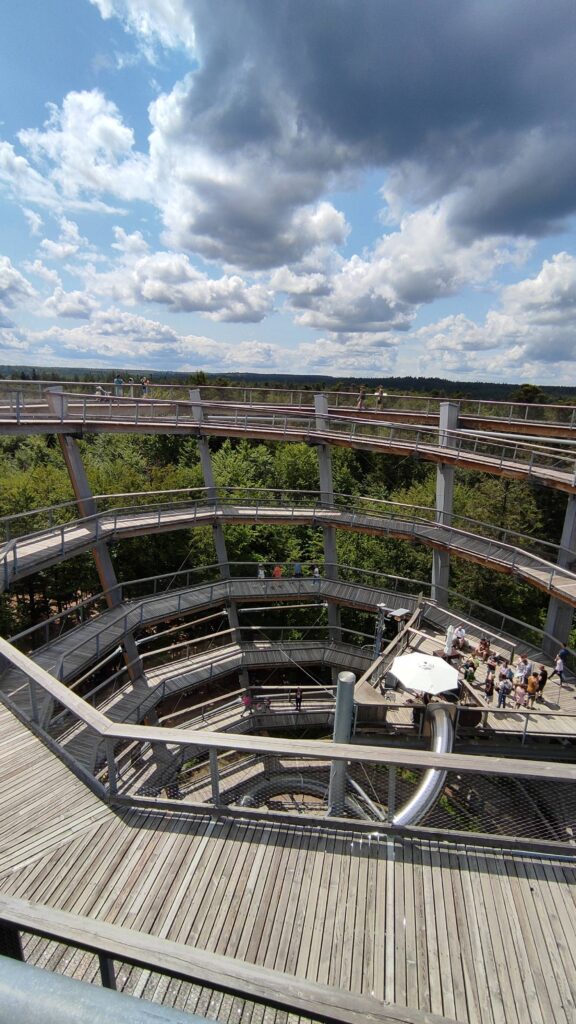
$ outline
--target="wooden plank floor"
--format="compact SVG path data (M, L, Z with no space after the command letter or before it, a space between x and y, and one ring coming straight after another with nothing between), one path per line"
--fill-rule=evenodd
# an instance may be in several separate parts
M30 864L52 849L59 849L77 836L94 832L111 814L110 810L4 706L0 703L0 874Z
M317 827L220 820L157 812L114 812L103 805L34 737L5 708L0 712L1 891L236 957L383 999L475 1024L519 1022L574 1024L576 1001L576 863L568 860L421 840L402 840ZM96 974L93 957L69 954L53 943L29 940L28 956L86 978ZM201 990L127 972L132 992L150 992L200 1011ZM18 802L23 813L14 821Z

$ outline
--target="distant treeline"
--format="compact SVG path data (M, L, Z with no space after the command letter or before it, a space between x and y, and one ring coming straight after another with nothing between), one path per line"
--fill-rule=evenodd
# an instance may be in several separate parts
M368 378L315 375L244 373L210 374L201 370L191 373L145 369L106 369L100 368L7 366L0 366L1 379L92 382L111 382L118 372L127 380L130 376L137 380L144 375L157 384L201 385L250 384L262 388L268 386L316 390L357 391L363 385L368 391L382 385L384 390L401 394L423 394L439 397L503 401L511 400L532 403L576 402L576 387L547 385L543 387L536 384L498 383L483 381L454 381L433 377L380 377Z

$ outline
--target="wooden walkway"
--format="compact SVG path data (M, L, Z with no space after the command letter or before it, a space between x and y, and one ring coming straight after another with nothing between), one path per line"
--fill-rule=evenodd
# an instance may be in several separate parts
M279 505L219 504L173 502L155 506L108 512L20 537L0 546L0 588L7 588L16 580L92 548L99 541L113 542L122 538L207 525L245 523L261 523L279 525L323 525L342 529L394 537L449 551L459 557L488 566L498 571L512 574L551 595L556 596L576 607L576 573L535 555L529 550L483 537L479 534L413 517L407 512L406 517L339 507L323 508Z
M232 600L257 603L264 600L272 605L296 599L318 602L327 598L341 604L374 612L378 603L384 600L393 600L385 589L320 578L319 580L286 578L264 580L233 578L188 588L151 594L104 611L97 616L65 632L34 653L34 660L59 678L66 680L73 678L117 646L127 631L132 631L175 618L188 618L196 613ZM412 599L398 598L398 608ZM65 613L58 618L61 628L66 617Z
M377 999L475 1024L574 1024L576 1009L576 864L571 860L421 840L403 840L318 827L191 817L178 813L129 811L117 813L98 803L46 748L4 709L0 717L0 765L0 798L2 839L1 892L276 969L301 978L328 983L354 993L373 994ZM119 974L124 990L203 1012L208 994L197 986L175 983L136 969ZM25 945L29 960L90 980L98 973L94 957L33 937ZM240 1022L254 1019L242 1002L230 1003Z
M318 429L316 417L308 410L277 410L266 405L258 409L217 403L215 411L203 406L204 419L199 423L195 409L189 402L164 402L151 399L97 401L69 396L58 400L63 412L57 415L50 412L45 401L21 410L6 405L0 411L0 433L9 434L21 433L90 432L170 433L175 434L248 438L272 441L320 443L411 457L515 479L532 479L544 485L569 493L576 493L573 455L569 453L555 456L542 456L535 449L532 455L515 442L504 445L494 440L492 421L485 439L459 437L457 448L441 447L436 430L387 423L363 414L353 418L325 416L326 429ZM519 452L516 459L510 452Z

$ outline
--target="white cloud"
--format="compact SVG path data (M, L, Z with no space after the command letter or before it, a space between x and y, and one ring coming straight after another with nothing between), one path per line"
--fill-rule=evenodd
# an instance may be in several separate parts
M354 332L378 334L390 330L404 331L409 328L419 305L456 294L464 285L480 286L491 282L494 272L503 265L521 263L531 248L527 242L492 238L480 239L468 244L460 243L449 223L449 201L405 216L397 231L384 235L375 246L373 252L364 256L355 255L333 272L326 274L322 285L319 275L303 276L302 287L298 287L298 277L288 272L278 273L273 280L291 295L290 304L296 311L296 322L302 325L347 334Z
M34 296L34 290L30 284L26 279L12 264L11 260L5 256L0 256L0 303L5 307L12 308L18 303Z
M28 208L23 208L23 213L25 217L32 235L38 235L43 225L42 219L38 213Z
M116 268L99 273L89 264L79 272L88 291L95 296L102 296L123 304L155 303L175 312L196 312L213 321L259 322L273 309L273 291L262 283L248 284L237 274L213 278L197 270L184 254L172 252L158 252L151 254L125 260ZM122 257L127 252L123 248Z
M421 366L422 372L447 372L478 376L521 377L527 379L558 381L563 373L568 381L573 378L573 365L576 358L576 336L574 332L574 319L576 311L576 259L567 253L561 253L544 262L538 275L502 290L500 308L489 311L483 323L476 323L464 315L451 316L415 331L415 338L425 343L425 353Z
M375 343L373 338L359 335L337 341L330 338L321 338L314 342L299 344L297 350L298 364L302 371L307 370L312 373L324 373L337 375L343 373L350 375L362 374L387 375L394 373L397 357L397 352L391 337L386 345Z
M57 287L49 298L43 304L41 312L48 316L70 318L89 319L96 306L95 300L84 292L76 291L67 292L61 287Z
M146 48L146 54L150 60L154 61L154 45L159 43L166 48L177 48L184 46L193 52L195 44L195 32L189 4L184 0L119 0L90 0L99 10L102 17L106 19L114 16L122 20L128 29L139 37Z
M61 280L59 274L53 269L48 267L38 258L33 261L26 261L23 266L27 273L33 274L39 277L53 287L61 285Z
M35 162L50 161L53 166L49 174L50 184L56 190L62 202L73 201L88 193L108 193L120 198L130 200L150 198L146 158L134 151L134 133L124 123L118 108L99 91L68 92L60 109L51 103L49 117L42 129L24 129L17 136Z
M141 256L149 252L149 248L148 244L139 230L128 234L121 226L115 226L113 230L116 241L112 244L112 248L117 250L122 253L125 257L130 258L136 256Z

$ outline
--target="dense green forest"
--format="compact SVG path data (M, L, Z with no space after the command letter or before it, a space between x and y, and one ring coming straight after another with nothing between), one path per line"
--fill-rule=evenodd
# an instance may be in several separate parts
M89 435L79 442L93 493L104 494L203 487L197 440L178 435ZM519 543L532 547L531 537L559 541L566 500L561 494L521 482L508 481L459 470L456 477L455 514L528 535ZM317 490L319 486L317 452L307 444L279 444L214 439L210 441L215 478L218 486L251 489L273 488L281 501L286 490ZM3 472L0 479L0 515L8 516L72 500L73 495L57 439L53 436L0 437ZM412 459L337 448L332 453L335 492L344 495L367 496L423 507L422 515L431 515L435 500L435 467ZM0 630L6 636L101 590L90 553L50 568L20 583L2 599ZM125 540L112 547L112 556L120 581L212 565L216 560L211 528L198 528ZM226 526L225 531L229 557L237 574L254 575L256 563L323 563L322 530L306 527L259 525ZM454 591L535 625L542 624L547 597L510 576L497 573L476 564L452 558L451 585ZM430 577L432 554L428 548L378 536L338 531L338 558L341 566L427 581ZM368 635L373 628L373 617L349 611L345 615L346 625ZM22 533L48 524L48 516L39 514L26 524L11 524L12 532ZM284 613L288 621L311 623L316 612L296 611ZM77 517L74 505L58 510L56 522ZM117 498L116 505L131 504L131 499Z

